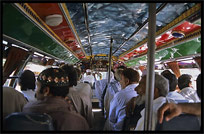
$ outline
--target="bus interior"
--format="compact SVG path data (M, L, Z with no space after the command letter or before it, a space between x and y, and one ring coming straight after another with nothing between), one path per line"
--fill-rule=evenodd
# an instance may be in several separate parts
M2 2L2 43L1 47L2 51L2 67L3 81L2 86L9 86L20 90L17 80L19 73L28 69L34 72L36 76L43 70L50 67L57 67L63 64L71 64L85 72L87 69L91 69L92 73L96 75L96 80L105 79L108 71L122 65L137 70L142 75L143 71L150 68L147 67L149 61L148 50L149 42L155 45L154 56L154 71L160 73L167 69L174 73L178 77L183 74L191 74L193 77L193 86L196 90L195 80L201 72L201 20L202 12L201 8L203 3L194 2L182 3L155 3L156 7L156 20L153 27L148 23L151 21L149 7L153 3L145 3L141 2L131 3L44 3L16 3ZM100 109L98 106L98 100L93 92L92 98L93 110L96 114ZM102 117L98 117L96 130L101 130L99 121ZM149 36L154 37L154 44L150 41ZM155 27L155 32L149 31ZM103 75L100 78L98 74Z

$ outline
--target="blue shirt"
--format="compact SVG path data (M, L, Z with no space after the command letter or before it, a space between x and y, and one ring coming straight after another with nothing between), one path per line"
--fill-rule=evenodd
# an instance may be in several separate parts
M106 117L108 117L109 113L110 105L110 103L113 98L115 94L121 90L121 86L119 82L117 80L113 79L108 86L106 92L104 99L104 105L106 113Z
M134 90L137 85L139 84L132 84L128 85L125 89L123 89L115 94L113 99L112 100L110 104L109 118L109 122L111 126L111 130L122 130L123 125L125 116L126 116L125 109L127 102L132 98L138 96L137 92Z

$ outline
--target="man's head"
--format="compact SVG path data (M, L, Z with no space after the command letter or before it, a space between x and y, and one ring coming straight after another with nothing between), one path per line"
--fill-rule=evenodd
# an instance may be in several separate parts
M120 79L122 71L127 67L123 66L120 66L115 70L114 77L117 81L120 81L121 77Z
M91 70L89 69L87 69L86 72L87 75L91 75Z
M24 70L20 75L19 79L18 77L18 82L20 86L22 91L27 91L25 90L30 89L34 90L35 88L35 84L36 80L35 75L32 71L28 70Z
M188 74L185 74L181 75L178 79L178 86L181 91L183 88L190 87L192 84L192 76Z
M169 91L175 91L176 89L177 83L178 85L178 79L177 81L176 75L175 75L170 72L166 73L161 73L162 75L163 76L167 79L169 80Z
M164 96L164 97L168 94L169 90L168 80L162 76L158 74L155 74L155 82L154 95L154 99L159 98L157 97ZM135 89L140 96L144 96L146 91L146 75L144 75L140 81L138 86Z
M73 66L73 65L66 64L62 66L61 69L63 69L66 73L69 79L69 85L70 87L75 86L77 85L77 81L78 75L77 77L77 72Z
M77 73L77 80L79 81L81 79L82 75L81 74L81 70L77 68L75 68L75 69Z
M135 70L131 68L127 68L123 70L121 74L121 78L120 82L122 89L123 89L129 85L132 84L140 82L139 81L139 77L140 79L139 73Z
M37 84L36 98L38 99L42 99L46 96L56 96L63 97L63 98L68 94L69 80L65 71L59 68L49 68L44 70L39 74L39 75L37 79L36 86Z
M201 100L201 74L199 74L196 80L197 94Z

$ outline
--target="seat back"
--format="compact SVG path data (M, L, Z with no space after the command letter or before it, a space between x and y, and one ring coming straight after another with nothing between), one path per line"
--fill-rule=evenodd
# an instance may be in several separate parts
M22 130L43 131L41 130L49 131L54 130L52 119L48 114L28 113L17 112L9 115L4 119L4 123L3 126L4 130L11 131L24 131Z
M197 116L189 114L182 114L168 121L165 121L165 116L163 121L162 124L157 123L156 128L155 130L160 131L179 131L177 130L186 131L191 131L200 130L200 126L199 121Z

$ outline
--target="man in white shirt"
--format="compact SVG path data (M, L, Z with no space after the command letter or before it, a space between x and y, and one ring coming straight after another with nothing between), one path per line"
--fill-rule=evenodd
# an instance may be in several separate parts
M110 108L108 120L107 118L105 125L104 130L115 130L119 131L122 130L123 125L125 116L126 116L125 110L126 104L130 99L137 96L138 95L136 91L134 90L137 86L139 81L139 73L136 71L130 68L125 68L121 74L121 78L120 82L121 86L121 90L115 94L110 104Z
M166 96L168 94L169 90L169 84L167 79L162 76L158 74L155 74L155 83L154 94L153 107L152 124L152 130L156 130L155 129L157 122L157 112L160 107L167 101ZM140 97L141 96L145 96L146 86L146 75L144 75L139 83L138 88L137 86L136 90ZM141 118L138 121L135 130L144 130L144 122L145 108L139 113L141 114Z
M186 99L180 94L176 91L176 87L178 83L178 81L176 77L176 75L175 75L169 71L165 71L167 70L164 71L160 74L165 77L167 80L168 78L169 84L169 92L167 96L167 99L168 97L170 101L175 102L180 102L178 103L183 102L188 102L188 100Z
M121 78L120 78L122 71L127 67L123 66L119 66L115 71L114 73L114 77L111 81L107 88L104 98L104 105L106 116L107 118L109 115L109 113L110 103L113 98L115 94L121 90L121 86L119 81L120 81Z
M197 91L193 89L192 86L192 76L188 74L185 74L181 75L178 79L178 86L181 91L180 94L188 100L191 101L196 102L200 102L200 100L196 92Z
M86 74L86 77L83 78L83 82L87 82L91 84L92 87L95 81L95 79L93 75L92 74L90 69L87 69L86 72L87 76Z
M28 70L24 70L20 75L20 77L18 79L18 84L20 85L21 91L24 95L26 99L30 102L31 101L36 101L37 99L35 97L35 86L36 88L35 84L36 80L35 75L32 71Z
M74 69L77 71L78 82L77 80L77 85L73 87L77 90L76 91L83 93L84 94L85 94L90 97L91 100L92 96L92 90L90 85L86 83L80 82L81 74L81 70L80 70L77 68Z

